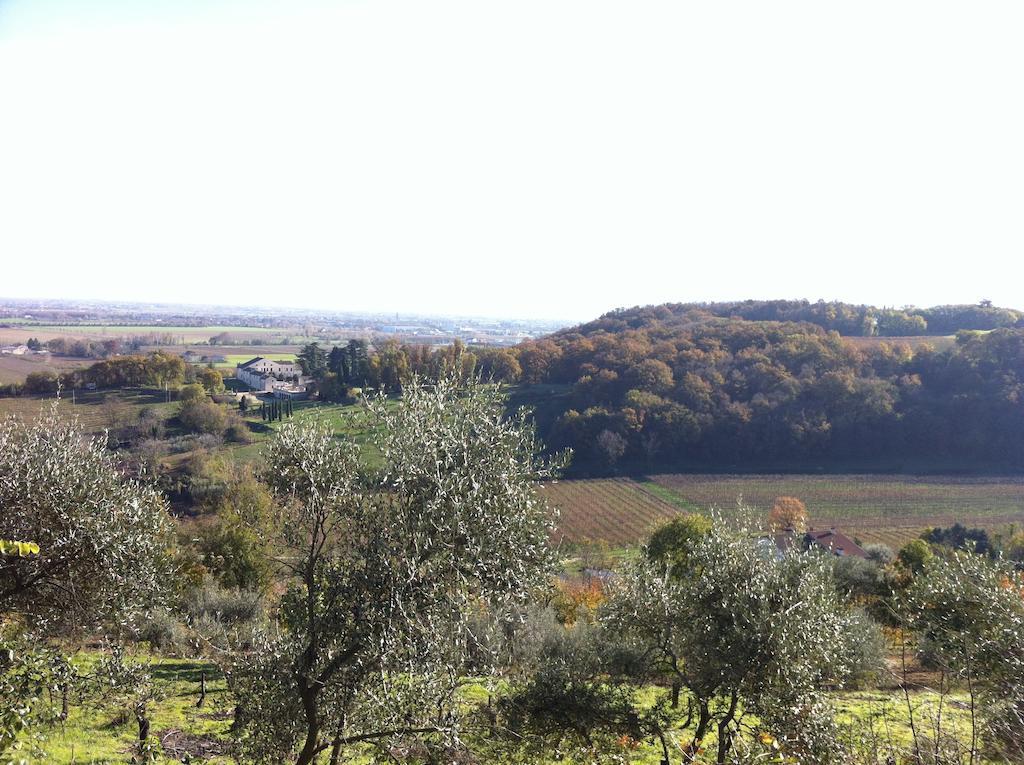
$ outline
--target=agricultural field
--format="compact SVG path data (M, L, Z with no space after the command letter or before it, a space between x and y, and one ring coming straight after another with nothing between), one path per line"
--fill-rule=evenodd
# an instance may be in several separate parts
M307 328L223 326L117 325L38 324L30 326L0 327L0 344L24 343L30 338L36 338L44 342L56 338L82 338L90 340L97 340L144 336L150 335L173 338L178 345L202 344L204 348L218 347L205 345L211 337L225 333L229 335L231 343L245 343L252 341L272 342L290 338L293 343L301 343L318 338L307 335Z
M137 420L142 407L148 407L160 413L166 418L173 416L178 406L172 393L168 402L168 394L161 390L135 389L106 391L85 391L66 392L61 398L29 396L0 398L0 418L9 415L15 415L30 421L36 418L48 407L56 405L63 416L76 416L85 432L97 435L107 429L117 429Z
M930 527L945 526L957 522L996 530L1011 524L1024 525L1024 477L961 477L894 475L702 475L669 474L651 476L650 480L664 496L685 510L706 512L710 508L716 508L724 514L736 514L740 502L760 514L767 513L777 496L795 496L806 504L812 526L836 526L865 543L881 542L897 547Z
M55 357L50 354L18 356L6 354L0 356L0 384L15 383L23 382L30 373L50 371L58 374L95 363L94 359L66 357Z
M550 504L560 512L554 540L571 543L602 540L613 546L635 545L660 523L680 513L679 507L648 490L645 484L626 478L559 481L546 485L543 490Z
M567 541L602 540L614 546L636 545L655 525L679 512L709 512L713 509L728 517L741 515L741 503L756 518L764 518L777 496L796 496L806 503L812 526L836 526L865 544L879 542L898 547L929 528L958 522L997 531L1015 524L1017 528L1024 526L1024 477L966 477L863 475L707 475L667 474L641 479L587 479L563 481L544 487L548 499L560 512L556 539Z

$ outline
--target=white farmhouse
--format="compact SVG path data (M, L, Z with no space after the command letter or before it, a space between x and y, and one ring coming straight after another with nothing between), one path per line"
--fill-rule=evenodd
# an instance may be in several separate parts
M236 377L256 392L272 392L276 384L297 382L301 380L301 368L295 362L283 362L275 361L261 357L255 357L247 362L236 365Z

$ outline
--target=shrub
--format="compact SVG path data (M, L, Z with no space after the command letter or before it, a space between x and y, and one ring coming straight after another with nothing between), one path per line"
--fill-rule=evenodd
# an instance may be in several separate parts
M148 642L152 648L169 655L186 656L196 655L197 647L195 638L188 626L170 612L163 610L149 615L137 624L135 630L135 638L140 641Z
M233 413L227 416L227 424L224 430L224 437L227 442L246 444L250 443L252 439L248 425L237 414Z
M271 580L271 568L265 553L254 534L239 524L220 520L211 526L207 527L201 537L198 546L203 564L224 587L264 591L269 587Z
M203 400L207 397L205 389L200 384L186 384L180 390L179 395L179 399L183 404L187 402Z
M896 558L894 551L887 545L881 543L867 544L864 548L868 560L880 566L887 566L894 562Z
M195 400L189 400L183 403L179 411L179 421L188 432L220 435L224 432L227 422L226 414L223 408L208 400L203 399Z
M598 609L605 599L603 584L595 578L588 581L570 581L560 580L556 583L555 594L551 602L551 606L560 623L568 626L572 626L579 622L593 623Z
M207 618L235 625L258 620L264 615L263 599L259 593L251 590L224 587L208 582L191 593L184 606L185 612L191 621Z

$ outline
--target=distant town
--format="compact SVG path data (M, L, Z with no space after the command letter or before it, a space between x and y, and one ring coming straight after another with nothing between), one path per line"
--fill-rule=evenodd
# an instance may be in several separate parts
M295 344L309 338L338 341L356 337L371 340L376 337L393 337L400 340L433 345L450 344L457 339L467 344L508 346L549 333L573 322L553 319L434 316L405 313L366 313L309 309L268 308L263 306L241 307L37 299L8 299L0 297L0 342L6 340L10 329L46 328L51 334L66 327L66 334L90 333L104 335L166 335L170 344L193 345L205 339L208 344L231 345L243 341L253 344ZM203 326L217 329L205 338L195 331ZM6 345L21 345L12 338ZM178 328L190 328L187 333ZM261 337L246 337L255 333Z

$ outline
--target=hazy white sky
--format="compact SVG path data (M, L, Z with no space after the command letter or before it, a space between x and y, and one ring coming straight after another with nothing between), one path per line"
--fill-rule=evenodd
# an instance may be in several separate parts
M0 0L0 296L112 298L589 319L613 307L655 302L752 297L808 297L894 305L978 301L1024 306L1024 2L911 2L559 0L353 0L349 2L184 0Z

